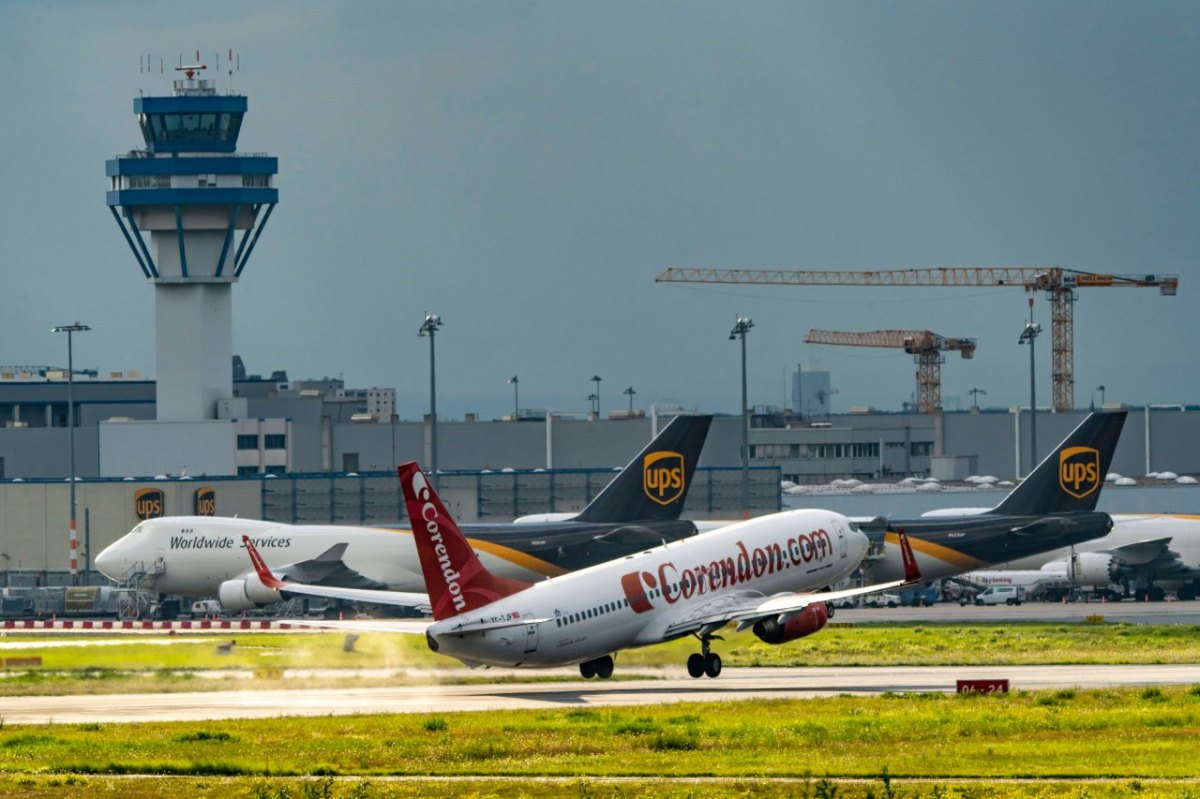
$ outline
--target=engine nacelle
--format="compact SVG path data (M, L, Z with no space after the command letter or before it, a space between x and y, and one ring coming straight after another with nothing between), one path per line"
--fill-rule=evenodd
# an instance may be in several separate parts
M1101 586L1119 582L1123 564L1120 560L1111 555L1103 553L1082 553L1075 556L1074 567L1074 577L1077 584L1092 586Z
M218 588L218 598L223 608L232 612L237 612L250 610L281 601L281 597L278 591L268 588L261 582L256 574L224 581Z
M753 625L752 631L761 640L770 644L780 644L816 633L826 625L829 615L827 606L823 601L807 607L797 615L780 625L778 616L761 620Z

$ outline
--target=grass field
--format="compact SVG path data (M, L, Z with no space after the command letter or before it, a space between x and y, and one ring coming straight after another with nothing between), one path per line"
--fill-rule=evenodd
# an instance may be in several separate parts
M588 708L431 715L390 715L306 719L298 723L269 720L119 725L55 725L0 728L0 794L29 796L117 792L124 799L163 795L260 796L661 796L886 796L880 776L886 769L904 796L1127 796L1200 796L1200 763L1194 744L1200 734L1200 687L1018 693L992 696L919 695L685 704L648 708ZM465 780L447 784L418 778ZM151 779L129 779L127 775L157 775Z

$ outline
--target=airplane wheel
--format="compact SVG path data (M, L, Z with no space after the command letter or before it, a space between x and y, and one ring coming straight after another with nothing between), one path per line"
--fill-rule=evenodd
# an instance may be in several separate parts
M715 653L710 653L703 658L703 670L706 675L711 678L716 678L721 673L722 667L722 662L720 656Z
M689 675L694 678L699 678L703 676L705 672L705 658L699 653L694 653L688 657L687 666Z
M588 662L581 663L579 667L581 675L584 679L590 679L596 676L597 672L595 661L586 661Z
M614 662L612 656L605 656L594 661L595 675L601 679L609 679L612 675L614 667Z

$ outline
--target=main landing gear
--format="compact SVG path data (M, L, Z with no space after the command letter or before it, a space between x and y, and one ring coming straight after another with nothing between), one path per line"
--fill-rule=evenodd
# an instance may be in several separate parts
M717 636L699 635L701 643L701 652L690 655L687 662L687 667L689 675L694 678L699 678L706 675L711 678L716 678L722 671L722 662L719 655L710 651L710 639L724 640Z
M597 676L601 679L607 679L611 677L614 669L614 663L613 659L609 654L605 656L581 663L579 667L581 675L584 679L590 679Z

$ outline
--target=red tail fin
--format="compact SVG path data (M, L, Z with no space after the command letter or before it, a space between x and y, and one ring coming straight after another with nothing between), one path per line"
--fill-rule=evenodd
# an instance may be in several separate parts
M399 467L399 476L421 565L435 620L440 620L481 608L499 599L530 587L527 583L494 575L486 570L416 463L410 462Z
M904 578L907 583L918 582L921 578L920 571L916 559L905 531L902 528L898 530L898 537L902 553L902 560L904 568Z

